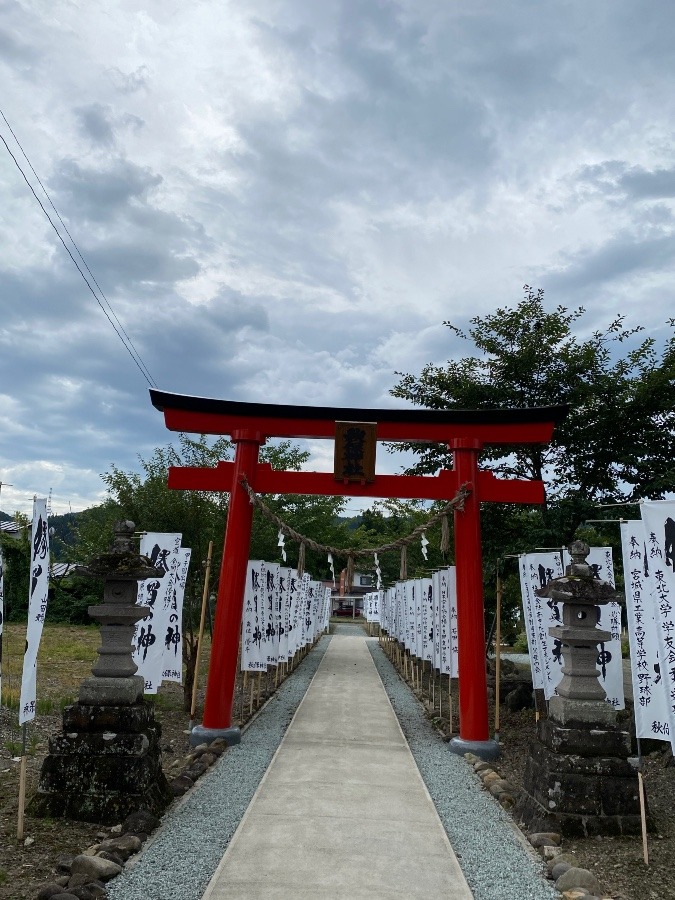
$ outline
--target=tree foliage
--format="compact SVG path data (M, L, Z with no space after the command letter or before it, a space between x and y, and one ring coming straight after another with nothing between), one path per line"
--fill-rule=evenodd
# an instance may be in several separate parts
M431 409L469 409L527 407L569 404L569 416L556 428L553 440L548 447L528 446L515 450L506 446L485 448L481 463L506 476L545 480L550 500L593 502L662 497L675 484L675 407L672 400L675 383L675 336L671 336L659 354L654 338L646 337L633 346L633 339L643 328L626 329L623 316L617 316L604 328L583 339L573 332L583 330L584 308L571 311L561 305L549 313L544 307L544 292L525 286L523 300L512 308L500 308L490 315L472 318L468 334L449 322L444 323L456 337L472 342L480 354L450 360L444 365L427 364L419 376L404 374L390 393ZM419 462L410 470L423 475L451 465L449 451L441 445L411 445L407 448L419 454Z

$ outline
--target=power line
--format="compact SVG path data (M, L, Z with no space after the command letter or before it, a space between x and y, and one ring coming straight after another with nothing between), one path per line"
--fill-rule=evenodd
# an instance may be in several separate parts
M1 109L0 113L7 126L49 202L82 262L115 320L113 320L81 268L27 177L16 157L2 134L0 134L1 139L13 161L46 217L96 301L118 336L141 373L150 386L158 387L129 336L122 325L113 308L95 278L57 209L20 143Z

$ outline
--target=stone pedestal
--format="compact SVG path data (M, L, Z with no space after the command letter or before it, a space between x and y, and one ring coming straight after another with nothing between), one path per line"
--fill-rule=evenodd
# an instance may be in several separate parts
M599 606L617 598L612 586L595 578L585 560L590 548L581 542L574 542L570 548L572 562L564 576L552 581L536 594L563 603L562 625L551 627L548 632L562 642L563 677L557 688L558 695L549 699L548 718L539 721L537 740L531 747L525 770L523 792L513 812L532 830L537 832L556 831L569 836L639 834L641 823L637 772L628 761L631 750L630 734L618 724L616 711L605 701L605 692L599 682L597 664L599 645L612 635L596 627Z
M589 725L588 721L568 719L565 726L550 718L539 721L537 739L531 746L524 774L524 788L513 813L534 832L555 831L567 836L639 834L641 827L637 773L628 760L631 747L630 734L615 723ZM603 704L604 712L614 713L609 704Z
M161 814L173 798L161 768L160 725L154 721L154 708L149 702L141 701L127 706L75 704L65 708L63 715L63 732L49 739L49 755L43 763L37 792L30 804L31 815L61 817L110 825L119 823L132 812L144 808L156 815Z
M116 524L115 539L111 551L94 560L82 573L105 579L103 604L89 608L90 615L101 623L102 642L91 676L82 682L77 703L64 709L62 733L50 738L48 755L43 764L37 792L29 806L30 813L40 816L62 816L104 824L118 824L131 812L144 808L156 815L161 814L173 798L161 768L160 727L154 720L154 707L143 699L144 682L132 657L132 641L135 623L148 613L147 607L136 605L138 581L162 574L132 548L134 525L131 521Z

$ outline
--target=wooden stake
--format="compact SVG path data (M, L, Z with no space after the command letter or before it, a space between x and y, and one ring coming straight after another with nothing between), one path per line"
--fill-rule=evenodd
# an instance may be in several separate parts
M649 865L649 860L647 836L646 811L644 784L643 776L641 771L638 771L639 800L640 804L641 824L643 848L643 856L645 865Z
M205 571L200 621L198 638L197 653L193 678L192 697L191 704L189 730L193 730L197 701L198 680L200 667L208 597L213 541L209 542Z
M500 719L500 670L501 622L502 582L499 573L499 560L497 566L496 605L495 654L495 724L494 728L495 732L495 741L499 743Z
M20 765L19 793L18 800L18 811L17 834L18 840L24 840L24 834L25 803L26 787L26 768L27 764L26 749L26 723L21 727L23 728L22 747L22 753Z
M451 677L449 674L448 679L448 691L449 699L448 697L449 707L449 721L450 729L449 734L452 735L453 733L453 707L452 692Z

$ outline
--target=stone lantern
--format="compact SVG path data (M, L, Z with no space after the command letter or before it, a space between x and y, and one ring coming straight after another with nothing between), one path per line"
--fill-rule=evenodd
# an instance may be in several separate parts
M49 755L43 763L37 792L30 804L33 815L61 816L104 824L116 824L137 809L144 808L155 814L161 813L173 798L161 768L160 725L154 721L154 706L143 698L144 682L132 657L132 641L136 623L148 614L149 608L136 605L138 581L161 575L132 545L135 523L125 520L115 524L115 537L111 550L78 571L82 574L105 580L103 604L89 607L90 616L101 623L101 646L90 676L82 682L77 701L63 711L63 732L49 739Z
M568 547L572 560L564 576L554 579L535 593L562 605L562 624L549 628L549 634L561 641L563 658L562 679L548 705L548 717L539 721L536 741L531 745L524 776L524 789L514 812L534 831L556 831L569 836L634 834L641 830L637 772L628 761L631 751L630 732L619 723L617 713L608 701L598 678L599 646L611 638L611 634L597 627L601 605L619 600L612 585L596 578L586 560L590 548L584 542L576 541Z

